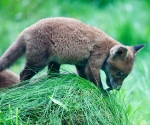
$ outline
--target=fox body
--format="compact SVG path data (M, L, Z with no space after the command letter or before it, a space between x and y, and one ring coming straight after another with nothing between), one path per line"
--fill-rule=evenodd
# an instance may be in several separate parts
M131 71L134 63L134 59L137 52L146 45L143 44L135 46L125 46L110 37L98 28L92 27L81 22L75 19L69 18L57 17L59 18L49 18L43 19L34 24L22 31L16 40L5 52L0 59L0 71L2 71L10 66L20 57L24 54L26 55L26 62L25 66L23 70L20 74L21 81L27 80L29 79L46 66L48 66L49 73L58 73L60 68L60 64L72 64L76 66L77 71L80 76L89 80L93 82L97 86L103 89L103 86L100 78L100 74L99 69L101 69L105 71L107 78L106 82L110 89L116 89L121 86L124 79Z
M0 72L0 88L4 88L9 86L13 84L15 84L19 82L19 76L12 72L8 70L2 70L4 71Z

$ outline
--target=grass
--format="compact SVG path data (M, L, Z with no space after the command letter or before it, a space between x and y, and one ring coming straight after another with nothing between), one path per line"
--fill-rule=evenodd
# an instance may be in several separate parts
M144 124L147 125L150 123L150 115L149 110L150 112L149 104L150 100L149 96L150 94L149 77L150 71L149 73L149 68L150 62L145 62L144 58L145 59L148 58L148 53L143 52L143 54L141 51L141 55L137 56L136 62L134 68L132 72L125 81L124 84L123 88L126 89L126 95L128 100L132 100L130 102L131 109L133 110L137 110L134 116L135 119L139 118L144 120L142 121L146 123ZM143 57L143 58L140 57L144 56Z
M131 122L128 117L127 110L127 105L124 100L124 94L114 92L107 94L102 94L97 87L96 87L90 82L72 74L68 74L66 75L62 75L58 77L49 79L48 80L46 76L38 80L33 80L31 84L26 85L9 89L5 89L0 91L0 124L5 125L34 125L32 124L41 125L43 124L48 125L62 125L60 124L69 125L90 125L94 123L96 125L129 125Z
M10 0L0 1L0 12L3 18L0 18L0 23L2 24L0 28L0 36L1 40L0 45L0 54L2 54L7 48L16 38L23 29L32 24L38 20L42 18L49 17L63 16L72 17L80 20L90 25L95 26L103 30L108 34L113 37L117 40L127 45L131 45L144 43L148 44L141 52L137 54L136 62L132 72L127 78L124 82L123 89L125 97L119 96L129 103L126 111L129 117L131 116L134 122L131 122L136 125L150 125L150 110L149 106L150 98L150 88L149 83L150 80L149 75L150 63L149 59L150 41L150 27L149 22L150 18L149 13L150 9L149 5L149 0L140 0L142 1L135 0L131 1L131 0L122 1L118 0L113 0L109 1L103 0L86 0L88 1L78 0L74 1L68 0L57 0L53 1L49 0L45 1L37 0L36 2L28 0L24 1L16 0L10 2ZM21 60L17 62L11 68L12 71L19 73L24 65L24 60ZM19 118L18 112L20 111L18 107L13 107L13 110ZM18 87L18 96L22 91ZM103 83L105 83L104 75L102 75ZM1 117L5 116L5 113L1 112ZM69 70L67 65L65 69ZM11 110L7 111L11 114ZM10 110L12 108L10 105ZM120 101L118 98L118 102ZM57 100L61 102L61 100ZM15 91L15 89L12 90Z

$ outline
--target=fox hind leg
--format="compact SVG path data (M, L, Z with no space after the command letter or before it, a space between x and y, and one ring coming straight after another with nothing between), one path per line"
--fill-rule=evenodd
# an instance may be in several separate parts
M47 58L43 53L43 56L39 55L33 54L35 55L33 56L37 58L32 58L34 57L32 56L33 57L27 56L27 60L26 58L27 61L25 66L23 70L20 74L20 80L23 81L27 80L31 78L37 73L43 69L44 69L47 64Z
M36 64L36 66L27 64L26 65L23 70L20 74L20 80L22 81L29 80L31 78L37 73L42 70L45 66L46 65L41 65L37 66Z

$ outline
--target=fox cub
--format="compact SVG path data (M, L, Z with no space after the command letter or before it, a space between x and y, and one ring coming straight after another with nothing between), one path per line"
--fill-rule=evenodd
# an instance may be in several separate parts
M134 63L136 53L146 45L142 44L133 46L127 46L123 45L112 38L99 29L85 24L75 19L69 18L57 17L59 18L49 18L43 19L34 24L27 28L22 31L16 40L5 52L0 59L0 72L9 67L20 57L25 54L26 58L26 62L25 66L23 70L20 74L21 81L27 80L34 76L34 75L45 67L48 66L49 73L59 72L60 66L62 64L71 64L75 65L79 76L89 80L102 89L104 89L100 78L100 74L99 69L103 69L107 77L106 82L110 89L119 89L121 86L123 81L131 71Z
M12 72L8 70L2 70L4 71L0 72L0 88L4 88L9 86L13 84L15 84L19 82L19 76Z

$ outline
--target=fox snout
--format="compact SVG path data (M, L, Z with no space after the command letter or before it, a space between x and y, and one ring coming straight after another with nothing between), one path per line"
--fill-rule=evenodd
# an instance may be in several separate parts
M108 78L107 76L106 83L109 88L106 90L112 90L113 89L120 90L121 86L121 84L117 84L117 83L110 79L109 80L109 76Z

